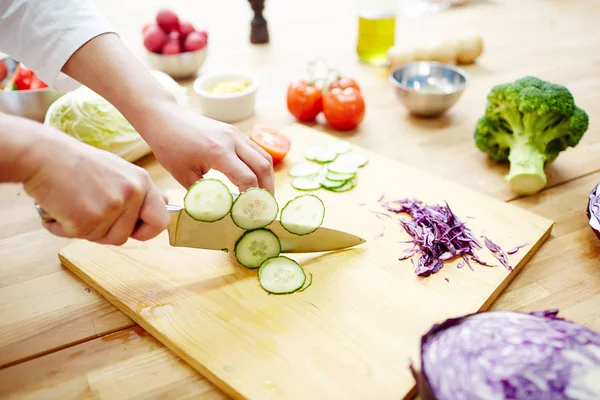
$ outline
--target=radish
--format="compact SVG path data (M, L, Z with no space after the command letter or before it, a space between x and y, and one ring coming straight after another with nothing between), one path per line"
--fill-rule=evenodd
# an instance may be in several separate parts
M193 51L200 50L206 46L207 40L205 36L198 32L194 31L189 34L186 38L184 42L184 51Z
M181 47L178 39L171 38L170 37L164 46L163 45L162 52L164 54L176 54L181 53Z
M171 32L173 30L177 29L179 24L179 19L175 12L169 9L162 9L157 12L156 20L157 24L164 30L167 32Z
M183 40L191 33L195 31L195 29L192 23L188 21L180 21L179 26L179 32L182 39Z
M166 33L157 25L152 25L146 29L144 36L144 45L149 51L157 53L161 50L167 41L168 37Z

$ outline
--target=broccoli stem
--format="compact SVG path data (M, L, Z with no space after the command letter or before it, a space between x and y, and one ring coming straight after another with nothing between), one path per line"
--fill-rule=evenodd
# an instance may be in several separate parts
M510 166L509 172L505 179L512 191L521 195L531 195L540 191L547 183L547 178L544 171L544 167L546 160L546 155L539 150L531 141L531 136L526 133L519 132L515 134L509 156Z

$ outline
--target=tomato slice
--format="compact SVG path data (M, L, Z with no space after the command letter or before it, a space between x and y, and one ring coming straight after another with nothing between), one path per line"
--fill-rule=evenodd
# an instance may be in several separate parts
M262 125L255 125L250 132L250 139L272 156L274 166L275 165L282 161L288 153L292 144L289 139L278 131L269 127Z

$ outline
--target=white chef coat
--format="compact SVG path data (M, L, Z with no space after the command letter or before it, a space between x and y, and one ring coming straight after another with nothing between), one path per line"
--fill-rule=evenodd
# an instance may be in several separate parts
M116 33L114 29L99 11L93 0L0 0L0 52L4 53L21 62L33 71L43 81L50 86L59 90L72 90L80 84L59 71L78 48L98 35L109 32Z

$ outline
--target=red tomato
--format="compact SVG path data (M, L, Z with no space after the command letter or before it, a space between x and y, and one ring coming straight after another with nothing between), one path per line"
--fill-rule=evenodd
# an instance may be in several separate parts
M159 26L155 25L151 25L146 31L144 35L144 46L150 51L155 53L159 53L168 40L168 36Z
M4 80L8 74L8 70L5 64L1 62L0 63L0 81Z
M314 84L310 84L306 80L302 79L291 82L288 87L287 94L287 107L290 112L297 120L302 122L313 121L323 110L322 95L323 85L323 81L318 81Z
M179 32L181 36L182 40L186 38L188 34L195 31L195 29L192 23L188 21L180 21L179 26Z
M30 88L31 90L47 88L49 86L47 85L34 74L32 74L32 76Z
M330 88L339 88L343 89L351 87L358 89L356 90L361 90L359 85L358 84L355 79L346 77L339 77L331 83Z
M177 15L173 10L169 9L162 9L158 11L156 17L156 21L159 26L166 32L170 32L173 30L177 30L179 23L179 19Z
M30 88L33 72L22 64L19 63L15 71L14 80L13 82L17 90L27 90Z
M354 87L349 87L344 89L338 88L332 89L323 96L323 109L325 118L330 126L337 130L350 130L356 128L363 120L365 112L365 103L360 91Z
M203 49L207 44L207 40L205 36L198 32L195 31L188 34L184 42L183 46L185 51L195 51Z
M275 165L282 161L289 152L291 145L290 140L285 136L276 130L262 125L255 125L250 133L250 139L270 154L273 160L273 164Z

